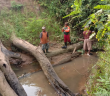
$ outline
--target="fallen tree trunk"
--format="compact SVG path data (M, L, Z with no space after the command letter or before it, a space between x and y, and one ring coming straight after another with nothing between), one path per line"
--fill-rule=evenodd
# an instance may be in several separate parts
M66 48L68 49L60 49L50 52L52 53L47 53L46 56L49 57L55 56L63 53L72 52L75 47L76 47L76 50L80 49L84 46L83 45L82 43L78 43L71 45Z
M13 52L10 51L5 48L1 42L1 51L9 58L15 58L22 59L20 54Z
M57 62L56 60L56 63L53 65L58 65L66 63L70 61L71 61L71 56L67 56L69 57L66 57Z
M58 62L57 62L53 65L57 65L66 63L70 61L74 58L78 57L81 53L82 52L76 52L72 54L71 55L66 57L62 59Z
M0 68L2 72L3 72L6 79L11 88L14 90L17 95L5 95L8 96L27 96L27 95L23 88L19 82L17 77L13 71L10 66L9 59L9 58L13 57L17 58L21 58L21 56L19 54L15 53L12 52L7 50L2 44L0 41ZM3 96L6 96L2 94L5 94L0 91ZM6 90L8 90L7 88Z
M2 94L2 96L18 96L13 90L8 83L5 78L4 75L0 69L0 91Z
M37 60L42 68L42 69L44 72L44 73L49 81L50 83L56 91L57 92L59 96L75 96L75 94L73 94L70 90L58 76L54 70L51 64L48 59L43 52L40 46L38 47L37 47L33 45L28 42L18 38L14 35L12 35L11 40L12 43L19 48L20 48L31 53Z

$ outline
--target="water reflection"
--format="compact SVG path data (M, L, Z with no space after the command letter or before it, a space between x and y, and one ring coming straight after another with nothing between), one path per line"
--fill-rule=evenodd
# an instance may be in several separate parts
M34 74L29 77L25 78L21 80L20 81L23 86L25 90L28 95L29 96L56 96L56 94L54 90L49 83L46 78L44 74L42 73L44 72L39 72L35 74Z
M38 93L43 91L42 90L40 87L29 85L23 85L23 88L27 91L25 92L29 95L27 96L34 96L40 94ZM43 95L41 96L45 96L47 95ZM31 90L31 91L30 92L30 90Z

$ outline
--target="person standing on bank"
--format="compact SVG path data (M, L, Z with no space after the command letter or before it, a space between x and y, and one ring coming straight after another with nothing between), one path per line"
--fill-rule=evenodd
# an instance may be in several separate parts
M48 41L49 43L49 36L47 31L46 33L45 27L42 27L42 32L40 34L40 42L42 45L42 49L45 54L45 52L48 53L49 46Z
M68 22L65 22L65 25L62 29L63 34L64 32L64 40L65 46L61 47L63 48L67 48L67 43L68 41L71 46L70 35L70 27L68 26Z
M90 38L89 40L91 33L92 35L92 31L89 30L88 27L85 26L84 29L83 33L84 39L83 49L88 56L90 56L90 51L92 48L92 44ZM87 51L88 49L88 53Z

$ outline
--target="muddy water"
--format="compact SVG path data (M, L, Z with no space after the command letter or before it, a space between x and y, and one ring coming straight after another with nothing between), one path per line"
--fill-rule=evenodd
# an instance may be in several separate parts
M12 69L13 69L17 76L18 77L23 75L24 74L32 73L40 70L41 68L39 64L35 62L27 65L23 65L21 68L21 66L11 65Z
M87 77L90 72L91 67L97 62L98 57L96 55L88 56L84 55L82 56L81 56L75 59L71 62L61 65L54 67L55 70L58 75L70 89L72 92L76 93L81 92L83 91L85 87L84 85L86 82ZM54 90L50 85L43 73L42 71L35 73L29 77L27 77L25 78L20 80L20 81L28 95L29 96L56 96L56 94ZM16 73L19 74L19 72ZM25 68L24 70L26 70ZM20 72L21 74L21 71Z

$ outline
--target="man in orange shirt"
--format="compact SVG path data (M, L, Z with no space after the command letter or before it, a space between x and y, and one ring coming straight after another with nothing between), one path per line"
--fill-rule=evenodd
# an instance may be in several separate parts
M68 22L65 22L65 25L62 29L63 34L64 32L64 40L65 46L61 47L63 48L67 48L67 42L69 42L71 46L70 35L70 27L68 26Z
M48 53L49 45L48 43L49 39L48 32L46 32L45 27L42 27L42 32L40 34L40 42L42 45L42 49L45 54L45 52Z

